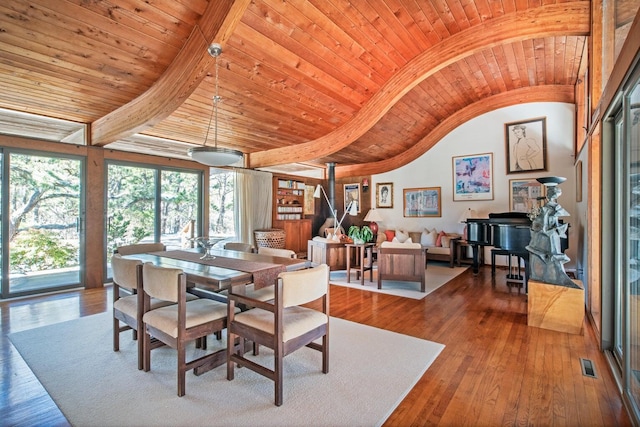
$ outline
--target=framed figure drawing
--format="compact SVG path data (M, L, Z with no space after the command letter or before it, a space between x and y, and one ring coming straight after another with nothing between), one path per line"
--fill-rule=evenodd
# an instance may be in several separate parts
M393 208L393 183L376 183L376 208Z
M344 184L344 208L346 211L349 207L350 202L354 202L357 207L357 211L359 214L361 210L360 201L360 186L359 182L354 184Z
M441 217L441 187L429 187L427 188L411 188L403 190L403 207L404 217Z
M540 198L545 196L545 187L535 179L531 178L532 179L511 179L509 182L510 195L509 193L509 208L511 212L523 212L527 213L532 211L536 207L540 206Z
M523 121L507 123L505 125L505 142L507 174L518 173L522 173L547 170L546 118L542 117Z
M493 153L479 154L453 157L453 201L480 200L493 200Z

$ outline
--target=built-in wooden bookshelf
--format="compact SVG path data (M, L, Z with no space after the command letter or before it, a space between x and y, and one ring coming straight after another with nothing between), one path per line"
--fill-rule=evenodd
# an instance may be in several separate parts
M273 227L284 229L286 234L285 241L285 248L293 250L301 256L305 256L306 254L308 240L311 239L312 220L305 218L304 210L305 190L306 183L302 180L289 177L278 176L274 176L273 181Z
M275 214L274 219L278 221L285 220L299 220L304 219L304 201L305 183L301 181L276 178L273 180L278 183L274 191L275 197Z

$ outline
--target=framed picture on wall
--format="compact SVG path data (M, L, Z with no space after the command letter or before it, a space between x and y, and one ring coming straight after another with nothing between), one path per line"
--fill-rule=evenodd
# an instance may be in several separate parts
M545 196L545 186L538 182L537 179L529 178L527 179L511 179L509 182L510 195L509 196L509 208L511 212L531 212L536 207L540 205L540 198Z
M359 182L354 184L344 184L344 209L347 210L351 202L355 203L357 207L357 211L359 214L361 210L360 201L360 186Z
M441 217L441 187L429 187L427 188L409 188L403 190L403 207L404 217Z
M305 185L304 196L304 215L311 215L315 214L315 198L313 197L315 189L315 187L310 185Z
M547 171L546 117L542 117L523 121L507 123L505 125L506 162L507 174L532 172L537 171Z
M376 208L393 208L393 183L376 183Z
M493 153L479 154L453 157L453 201L482 200L493 200Z

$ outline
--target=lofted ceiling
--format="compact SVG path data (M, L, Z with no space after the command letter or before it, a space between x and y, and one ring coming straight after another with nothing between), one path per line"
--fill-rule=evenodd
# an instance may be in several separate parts
M141 0L3 0L0 8L0 106L7 114L0 117L0 130L11 128L19 133L59 141L74 141L80 126L89 129L88 144L130 151L186 158L187 148L205 144L215 90L215 60L206 53L209 43L220 43L224 49L219 59L219 81L218 146L244 151L248 168L300 165L314 168L335 161L337 176L378 173L404 165L426 152L455 127L482 113L517 103L541 101L574 102L574 91L589 29L589 2L489 0L188 0L157 1ZM48 121L38 128L23 112L75 122L66 135ZM211 134L205 145L214 145Z

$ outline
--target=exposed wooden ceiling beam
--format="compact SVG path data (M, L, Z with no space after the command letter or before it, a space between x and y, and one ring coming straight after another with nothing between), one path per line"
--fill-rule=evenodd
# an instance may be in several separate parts
M416 57L391 78L346 124L324 136L313 141L297 145L294 149L286 147L254 153L249 158L249 166L253 168L311 160L327 156L346 147L364 134L408 92L425 79L456 61L469 56L486 48L519 40L567 35L583 36L588 35L590 28L590 13L589 4L585 2L572 2L543 6L495 18L456 34L448 38Z
M223 46L231 35L252 0L217 0L210 1L198 24L194 28L184 46L158 81L144 93L116 110L93 122L91 126L91 145L100 146L125 138L148 129L166 118L185 102L206 76L214 60L207 52L207 47L214 41Z
M548 85L522 88L500 93L469 105L450 116L442 122L410 149L392 158L378 162L355 165L336 166L335 173L337 178L353 176L362 176L382 173L395 169L412 161L424 154L450 132L462 124L482 114L501 108L524 103L537 102L557 102L574 103L574 87L570 85Z

